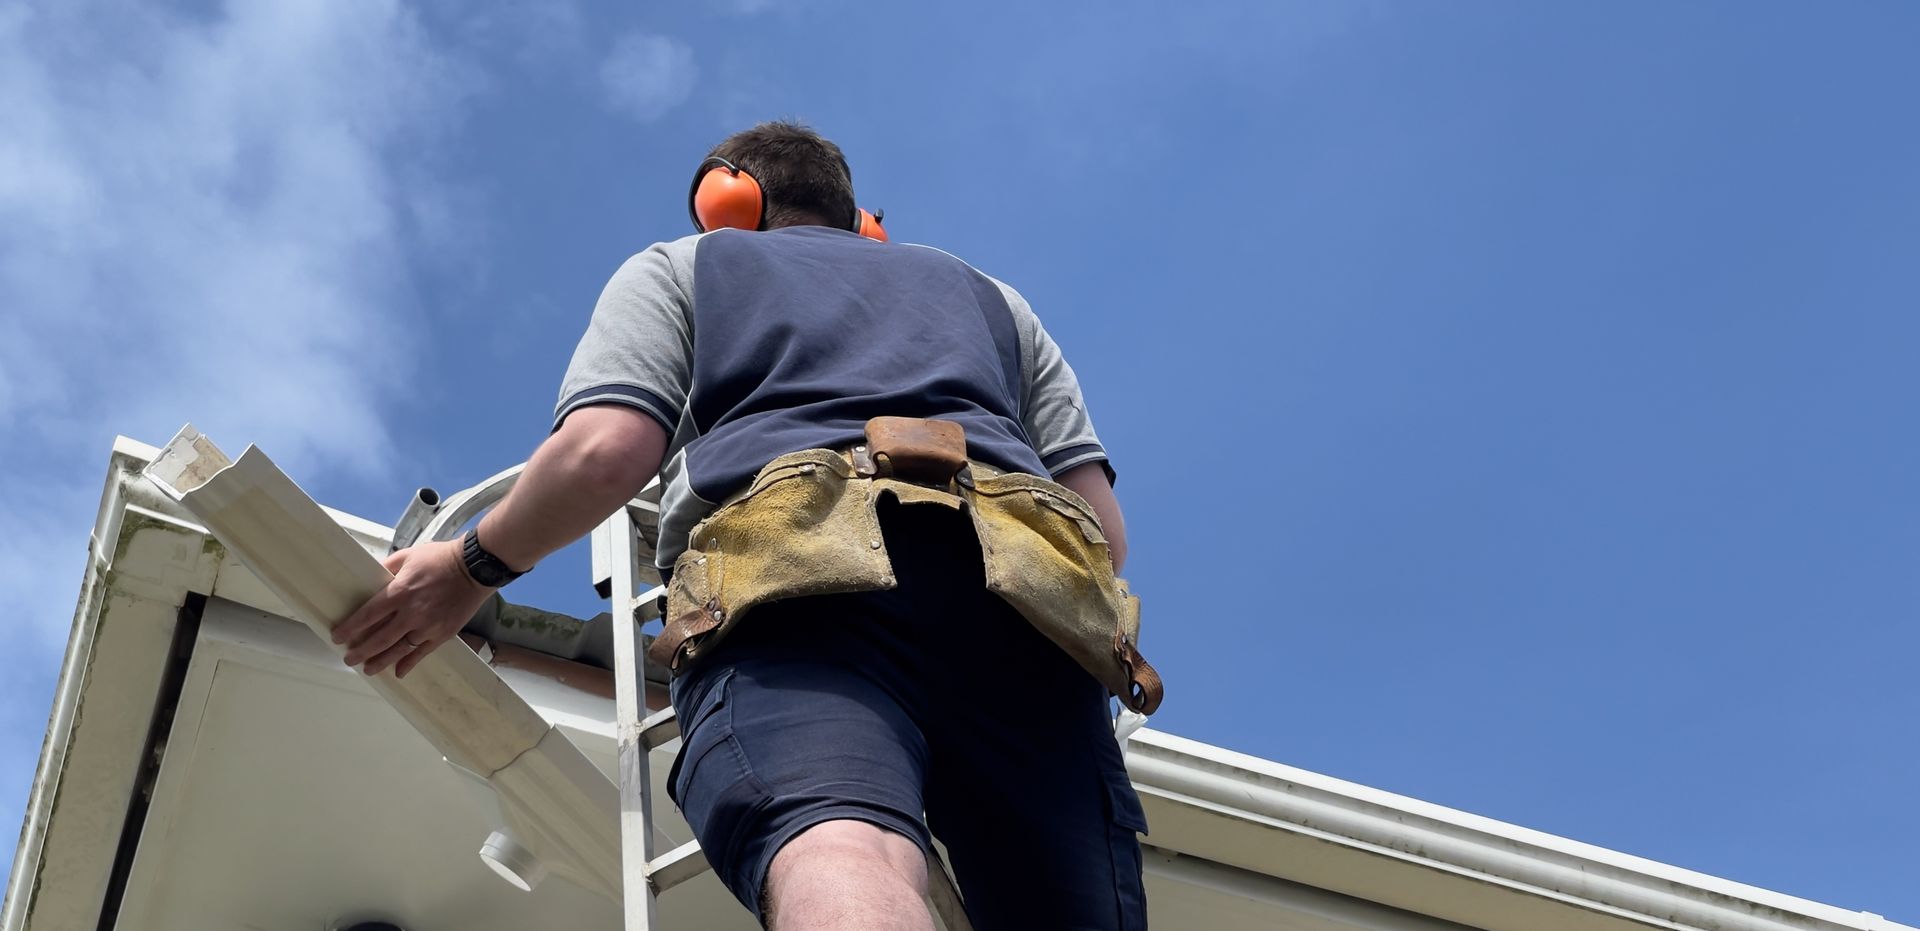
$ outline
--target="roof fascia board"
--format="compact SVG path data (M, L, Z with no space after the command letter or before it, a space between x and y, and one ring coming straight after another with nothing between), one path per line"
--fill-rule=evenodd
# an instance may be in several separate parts
M1177 899L1187 889L1230 902L1242 900L1256 902L1285 915L1278 926L1293 931L1472 931L1466 926L1300 883L1147 844L1143 846L1145 873L1165 884L1188 887L1170 892Z
M97 923L142 760L181 607L191 592L206 590L223 554L202 529L177 517L177 509L163 506L139 472L150 458L151 448L123 439L115 442L76 612L0 918L3 931L92 927Z
M1233 820L1275 827L1302 842L1283 876L1335 891L1493 931L1523 931L1544 926L1537 906L1556 903L1578 910L1554 909L1550 926L1608 928L1633 926L1713 931L1915 931L1871 913L1850 911L1737 883L1530 830L1145 729L1129 741L1128 765L1145 791L1163 803L1195 806ZM1224 863L1272 873L1272 863L1237 862L1230 853ZM1373 867L1335 869L1335 862L1371 860ZM1474 880L1435 885L1442 875ZM1392 863L1430 874L1425 881ZM1239 860L1273 853L1248 851Z

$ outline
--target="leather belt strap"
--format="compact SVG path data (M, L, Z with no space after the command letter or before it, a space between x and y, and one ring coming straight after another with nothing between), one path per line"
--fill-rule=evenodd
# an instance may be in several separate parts
M654 638L648 649L648 660L654 664L667 667L673 674L678 674L684 662L692 658L695 649L688 641L702 636L718 628L724 622L726 611L719 606L717 599L710 598L705 604L690 607L664 623L661 633Z
M1129 693L1118 697L1132 710L1143 715L1151 715L1161 703L1164 693L1163 683L1160 676L1141 654L1131 639L1125 633L1117 633L1114 647L1115 657L1122 665L1130 684Z
M966 439L962 425L956 422L931 419L883 416L870 419L865 425L866 445L855 449L853 455L856 472L864 477L881 477L937 486L947 486L963 473L968 463Z

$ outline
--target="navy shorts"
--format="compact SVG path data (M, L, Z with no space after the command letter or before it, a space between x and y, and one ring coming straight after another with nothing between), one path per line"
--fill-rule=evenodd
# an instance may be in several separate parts
M882 526L899 585L895 590L803 598L757 607L718 648L673 682L672 701L682 720L684 742L669 777L670 790L722 882L764 922L762 894L769 865L784 842L823 820L854 819L882 826L930 849L929 830L943 842L976 931L1003 929L1140 929L1146 926L1139 833L1147 827L1112 731L1106 689L984 586L979 547L965 515L936 505L899 506L889 502L882 509Z

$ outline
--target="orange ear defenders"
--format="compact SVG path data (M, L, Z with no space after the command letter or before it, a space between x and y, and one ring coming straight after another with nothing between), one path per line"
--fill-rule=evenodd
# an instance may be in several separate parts
M853 231L862 236L881 242L888 242L889 238L882 224L884 217L884 210L871 213L864 209L856 208L854 226Z
M726 159L716 156L705 159L698 168L689 193L689 214L698 232L724 228L763 230L765 198L759 183L748 173ZM856 207L850 229L860 235L882 242L889 240L882 224L884 213L872 213Z

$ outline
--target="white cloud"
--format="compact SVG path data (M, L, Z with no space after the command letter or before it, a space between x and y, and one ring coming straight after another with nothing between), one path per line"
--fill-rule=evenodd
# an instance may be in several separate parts
M683 42L670 37L631 32L619 39L601 65L600 79L610 105L644 122L656 120L687 99L691 93L697 73L691 48Z
M588 28L580 7L571 0L427 0L457 31L465 44L487 51L491 57L510 59L523 66L537 69L566 67L578 63L587 50Z
M400 213L412 179L389 165L386 157L436 124L440 109L458 96L452 62L434 52L408 14L392 2L236 3L211 21L193 22L137 6L113 7L118 43L68 5L11 5L0 18L0 102L12 125L0 143L0 292L6 296L9 337L0 347L0 425L66 450L82 443L97 454L115 429L157 437L191 416L236 441L271 442L280 458L377 471L388 440L379 411L408 344Z
M408 232L438 189L421 158L467 94L471 76L453 56L434 46L411 10L395 0L237 0L189 15L109 0L0 0L0 427L10 464L0 488L0 584L10 609L0 621L0 649L48 675L6 679L0 698L24 714L0 717L0 825L17 823L82 569L86 537L114 433L160 442L189 418L229 447L258 442L294 472L383 474L395 456L387 419L406 386L409 354L422 328L409 291Z

